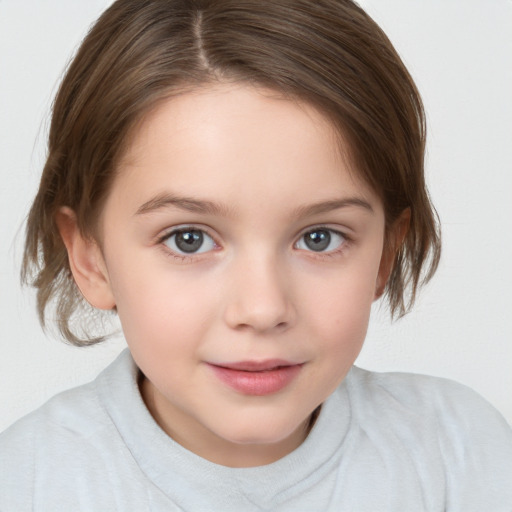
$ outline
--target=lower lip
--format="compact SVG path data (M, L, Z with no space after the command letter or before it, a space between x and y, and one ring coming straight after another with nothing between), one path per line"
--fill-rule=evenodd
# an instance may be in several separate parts
M266 371L245 371L227 368L213 365L209 365L219 379L230 387L238 392L246 395L259 396L269 395L280 391L290 384L300 372L302 365L297 365L285 366Z

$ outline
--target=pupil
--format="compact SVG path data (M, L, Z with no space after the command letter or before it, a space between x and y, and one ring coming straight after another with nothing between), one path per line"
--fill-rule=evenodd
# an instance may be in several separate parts
M331 236L329 231L325 230L318 230L305 234L305 240L306 246L310 249L317 252L325 250L329 245L331 240Z
M177 247L182 251L188 253L192 253L198 250L202 246L203 242L203 235L201 231L193 230L188 231L183 231L176 234L176 238L175 242Z

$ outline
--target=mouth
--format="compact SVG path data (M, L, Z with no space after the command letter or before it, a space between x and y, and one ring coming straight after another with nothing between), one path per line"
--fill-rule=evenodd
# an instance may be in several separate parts
M270 359L272 360L256 361L245 361L230 363L224 363L214 364L217 366L228 369L233 370L251 372L261 372L272 371L280 368L284 368L297 365L297 363L287 361L278 359Z
M261 396L273 394L282 390L290 384L299 374L304 364L278 360L267 360L265 361L245 361L230 363L208 364L217 378L224 384L239 393L254 396Z

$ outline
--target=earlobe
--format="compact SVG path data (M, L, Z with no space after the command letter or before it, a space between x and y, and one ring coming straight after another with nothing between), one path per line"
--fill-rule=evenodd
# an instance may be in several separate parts
M375 290L374 301L382 296L385 290L389 278L393 269L396 255L402 245L409 230L410 224L411 212L410 208L406 208L400 215L389 230L389 232L385 241L378 274Z
M85 299L94 307L99 309L110 310L116 306L102 252L96 241L83 235L78 227L75 213L69 207L61 207L56 215L55 219L62 239L67 249L69 264L74 280Z

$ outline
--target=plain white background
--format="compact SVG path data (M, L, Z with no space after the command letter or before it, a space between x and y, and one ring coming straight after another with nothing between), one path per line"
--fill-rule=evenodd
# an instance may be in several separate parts
M469 385L493 403L512 424L512 35L512 2L508 0L365 0L360 2L385 30L409 68L423 96L427 112L429 134L427 172L431 193L443 223L444 250L440 269L431 284L423 291L413 312L397 323L390 323L385 311L376 307L366 343L357 365L379 371L409 371L448 377ZM107 0L0 0L0 430L57 392L92 379L125 346L121 338L93 348L72 348L43 335L36 317L33 293L20 287L18 275L23 241L23 221L34 196L43 164L51 101L65 66L88 27L111 1Z

